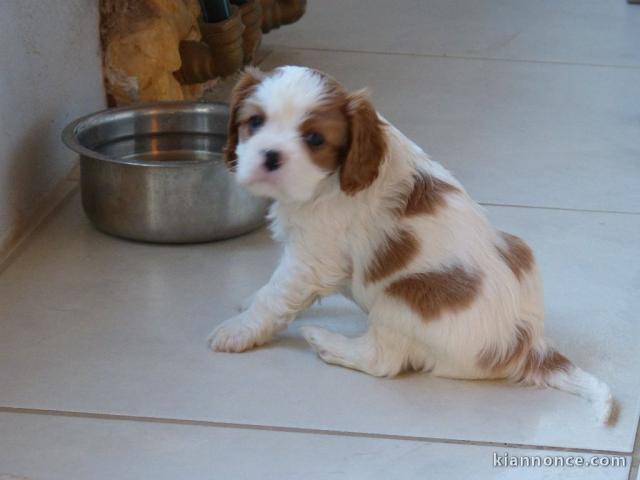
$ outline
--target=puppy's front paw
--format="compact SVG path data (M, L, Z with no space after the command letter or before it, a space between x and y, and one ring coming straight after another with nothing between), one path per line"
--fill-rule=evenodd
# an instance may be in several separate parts
M270 340L272 334L267 334L263 325L258 321L253 320L248 314L243 313L225 321L217 327L213 331L209 338L210 348L215 351L224 352L242 352L263 344Z

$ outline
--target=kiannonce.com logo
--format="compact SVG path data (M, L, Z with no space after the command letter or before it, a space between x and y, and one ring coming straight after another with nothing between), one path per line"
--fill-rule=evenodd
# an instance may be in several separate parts
M561 455L513 455L506 452L503 453L493 452L493 467L515 467L572 467L626 467L628 459L624 456L598 455L589 456Z

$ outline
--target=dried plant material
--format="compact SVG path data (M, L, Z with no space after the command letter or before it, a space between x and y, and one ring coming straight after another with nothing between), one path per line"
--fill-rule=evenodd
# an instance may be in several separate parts
M200 40L198 24L199 5L197 0L101 0L101 36L104 53L104 66L107 91L115 100L117 104L127 104L138 101L169 100L183 100L186 94L201 93L198 88L183 89L173 73L182 67L179 47L181 40Z

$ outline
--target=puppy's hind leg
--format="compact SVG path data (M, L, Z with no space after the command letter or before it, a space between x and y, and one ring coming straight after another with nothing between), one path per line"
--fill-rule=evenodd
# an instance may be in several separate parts
M399 345L394 343L392 338L382 334L375 327L371 327L363 336L351 338L314 326L300 328L303 336L325 362L361 371L374 376L394 376L401 372L406 358L406 350Z

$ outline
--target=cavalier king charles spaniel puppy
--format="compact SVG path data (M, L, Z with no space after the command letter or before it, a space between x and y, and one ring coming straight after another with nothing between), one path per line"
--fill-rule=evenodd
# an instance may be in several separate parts
M320 297L340 292L353 301L369 316L368 332L354 339L312 325L301 329L306 340L324 361L378 376L393 376L410 369L456 379L505 379L526 384L553 387L585 397L593 403L602 422L609 421L614 403L608 386L571 363L566 357L546 344L543 334L544 315L541 279L531 250L521 238L495 229L459 182L444 168L377 113L365 90L349 92L330 76L309 68L286 65L267 74L255 69L246 70L232 92L225 160L239 182L254 194L274 199L269 216L274 237L284 244L283 257L268 283L257 292L246 310L216 327L209 340L212 350L238 353L266 343Z

